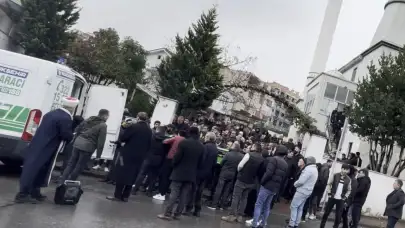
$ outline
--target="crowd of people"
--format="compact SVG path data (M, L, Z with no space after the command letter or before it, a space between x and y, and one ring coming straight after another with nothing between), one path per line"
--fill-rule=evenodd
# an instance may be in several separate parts
M201 116L191 121L179 115L172 124L163 127L159 121L154 121L154 127L150 129L147 114L142 112L137 115L136 121L124 119L110 171L105 181L115 184L115 190L112 196L107 196L108 201L127 202L131 194L142 192L155 199L166 200L165 209L157 218L168 220L179 219L182 215L199 217L204 204L211 210L228 210L229 214L221 219L226 222L237 223L244 222L251 227L266 227L272 207L277 203L284 201L290 203L290 218L286 223L286 227L298 227L300 223L317 218L325 191L328 196L324 209L320 227L324 228L329 215L335 206L335 219L333 227L337 228L342 222L344 227L358 227L361 216L361 210L367 197L371 184L367 169L356 170L359 160L354 158L349 159L342 165L340 173L331 173L332 160L328 160L325 164L318 163L313 157L304 157L301 153L301 144L294 143L292 139L285 141L258 128L253 131L246 127L208 119ZM67 180L76 180L95 150L100 155L106 139L106 121L109 116L108 110L101 109L98 115L75 124L71 114L79 101L72 99L64 99L63 107L46 114L32 141L26 150L30 154L26 157L20 182L20 190L16 197L16 203L35 203L45 200L39 189L48 185L54 161L62 141L70 142L71 153L61 176L56 180L60 186ZM401 216L405 198L401 180L397 180L394 185L394 191L387 198L388 227L392 228ZM246 215L253 219L244 221Z

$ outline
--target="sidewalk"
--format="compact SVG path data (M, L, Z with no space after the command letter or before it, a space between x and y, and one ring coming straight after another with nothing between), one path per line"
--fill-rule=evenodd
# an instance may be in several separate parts
M385 228L387 219L383 217L382 218L378 218L366 216L362 215L360 223L360 227L369 228ZM275 213L282 214L289 214L290 212L289 205L283 202L276 204L273 210ZM405 220L401 220L397 223L396 228L405 228ZM332 212L329 216L328 221L334 221L334 213ZM323 214L319 214L318 216L318 220L320 220L322 215Z

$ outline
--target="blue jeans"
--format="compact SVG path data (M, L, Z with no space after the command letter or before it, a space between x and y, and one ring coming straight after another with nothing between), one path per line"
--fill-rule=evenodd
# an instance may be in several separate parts
M304 206L306 201L309 197L309 195L305 195L301 193L297 192L295 193L290 206L290 210L291 212L290 217L289 226L294 227L299 225L303 211Z
M255 205L253 222L252 223L252 227L256 227L260 225L264 227L267 225L267 220L270 213L270 207L272 200L276 193L272 192L273 191L268 190L262 186L261 186L259 191ZM258 224L261 219L262 223L263 224Z

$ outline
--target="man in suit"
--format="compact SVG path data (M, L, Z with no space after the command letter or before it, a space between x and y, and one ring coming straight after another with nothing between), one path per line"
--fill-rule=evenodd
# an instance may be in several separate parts
M20 180L20 189L15 198L15 203L35 203L43 201L47 198L40 193L40 188L48 186L50 178L58 152L61 148L63 142L68 143L72 140L73 136L72 127L73 119L72 114L80 101L75 98L67 97L62 99L62 107L49 112L43 116L41 123L35 133L28 147L24 150L23 154L25 155L23 168Z
M204 147L199 140L199 130L195 127L191 127L189 131L190 137L180 142L178 146L178 150L173 159L173 170L170 178L171 180L171 191L168 204L167 205L164 214L158 215L158 218L166 220L178 219L183 211L188 199L188 195L190 192L192 187L196 182L198 172L202 167L204 151ZM178 200L178 204L175 212L173 213L174 207Z

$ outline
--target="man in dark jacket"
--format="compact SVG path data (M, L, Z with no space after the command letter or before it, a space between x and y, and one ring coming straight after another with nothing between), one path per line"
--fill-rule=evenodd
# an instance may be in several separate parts
M288 169L288 165L284 158L288 151L287 147L280 145L276 148L274 156L266 158L268 161L266 166L266 170L261 180L261 185L256 202L254 212L252 227L267 227L267 220L270 213L270 205L273 198L279 191L287 175ZM259 219L261 219L261 224L259 224Z
M360 220L361 218L361 211L364 204L367 198L371 185L371 180L369 177L369 173L367 169L362 169L358 171L357 186L356 193L355 191L354 196L352 206L352 221L351 228L357 228Z
M319 174L319 180L317 192L317 207L319 207L322 198L327 186L329 178L330 168L332 167L333 161L333 160L328 159L326 163L324 163L320 169Z
M226 152L221 162L221 171L219 177L218 184L217 184L213 200L211 204L208 208L211 209L219 209L224 207L224 204L229 194L237 172L238 163L239 164L243 157L240 146L239 142L235 141L232 146L229 152Z
M386 206L384 214L384 216L388 216L387 227L388 228L394 228L398 220L402 218L404 203L405 205L405 194L403 190L402 189L403 185L403 181L399 179L398 179L394 182L393 186L394 190L387 196L386 201Z
M231 210L229 216L222 217L222 220L229 222L242 222L243 217L245 208L247 203L247 199L249 194L251 190L255 188L259 171L264 159L262 156L261 151L260 144L255 143L251 148L251 152L245 154L245 155L241 161L238 165L238 173L236 182L235 182L232 199Z
M294 157L294 152L289 150L287 156L285 156L285 161L287 162L288 166L287 174L283 189L282 190L283 194L282 192L284 198L289 201L292 199L293 195L293 185L295 181L296 175L298 173L297 166L297 162L295 158Z
M147 180L144 186L147 186L147 196L152 197L155 181L159 173L160 169L165 157L165 150L163 142L166 139L165 134L165 128L158 126L155 130L152 141L151 147L146 159L143 165L141 173L137 178L134 189L133 190L133 194L136 194L138 190L142 187L145 178L147 175Z
M217 162L218 152L217 147L215 143L216 139L216 135L212 132L208 132L205 136L205 141L202 168L198 171L197 176L197 181L193 185L188 204L186 210L186 214L190 214L193 213L193 215L199 217L201 209L201 200L204 187L204 183L211 177L213 169ZM192 211L194 207L194 213Z
M333 178L330 179L330 182L328 182L328 194L329 198L327 204L326 202L325 211L321 223L320 228L324 228L327 221L329 215L332 211L333 208L336 204L335 219L333 228L338 228L340 224L340 221L342 217L343 208L346 201L350 195L351 189L351 180L348 174L350 170L350 165L344 163L341 168L341 172L334 174Z
M177 131L177 132L182 131L184 131L188 133L189 129L189 126L186 122L185 124L185 120L183 116L178 116L177 120L178 121L174 124Z
M196 183L196 180L198 172L202 167L204 151L204 147L199 140L199 132L197 127L191 127L189 131L190 138L184 140L179 143L178 150L173 159L173 170L170 178L171 180L171 191L168 204L167 205L164 214L158 215L158 218L168 220L179 218L187 202L187 196L190 192L193 184ZM178 204L175 212L172 215L174 207L178 201Z
M107 200L118 201L122 201L127 202L131 192L132 186L135 182L144 161L151 146L152 132L147 122L148 117L146 113L140 112L137 117L138 118L138 122L128 127L124 132L119 139L119 143L125 143L125 145L121 148L116 167L116 183L114 196L107 196Z
M73 147L73 151L67 166L62 175L59 181L59 184L63 184L67 180L76 180L87 164L90 160L93 153L96 151L97 157L101 156L104 146L106 138L107 131L107 127L106 122L109 116L109 111L105 109L101 109L98 114L98 116L93 116L84 121L77 127L75 132L78 136L75 140Z
M356 177L358 172L356 168L353 166L350 167L350 172L349 176L351 179L351 192L344 206L343 213L342 211L342 216L343 228L348 228L349 226L349 221L348 217L350 210L348 209L352 206L355 194L357 190L358 185Z

